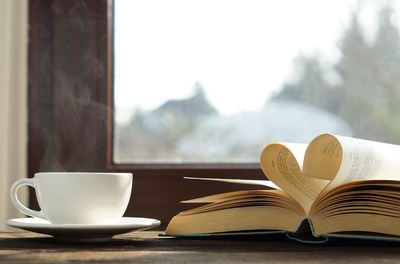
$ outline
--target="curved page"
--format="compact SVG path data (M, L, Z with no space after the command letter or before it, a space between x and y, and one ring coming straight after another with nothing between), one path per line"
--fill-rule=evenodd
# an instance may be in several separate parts
M306 150L307 145L303 144L293 144L273 143L265 147L261 154L260 160L261 168L266 176L286 193L303 206L304 210L308 212L314 200L317 196L327 184L329 181L322 179L313 178L304 176L301 171L301 165L303 161L303 157Z

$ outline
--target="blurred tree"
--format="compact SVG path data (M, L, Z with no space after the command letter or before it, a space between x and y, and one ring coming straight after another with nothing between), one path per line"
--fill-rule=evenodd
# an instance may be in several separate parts
M363 31L357 17L355 12L352 18L350 27L345 31L340 43L340 48L342 55L335 68L341 80L341 84L336 87L339 99L337 113L341 116L351 125L356 136L370 139L381 140L385 137L385 131L376 115L378 109L383 102L384 97L382 93L381 81L378 75L379 71L376 55L365 39Z
M130 123L126 125L119 125L116 130L118 141L117 147L118 158L126 161L149 159L154 161L154 159L180 159L180 154L176 152L177 142L186 135L193 131L203 118L217 113L216 109L209 103L203 87L199 82L195 82L193 90L194 92L192 96L182 99L172 99L167 101L155 110L145 113L137 109Z
M378 110L378 116L381 120L382 125L390 138L390 140L396 143L400 143L400 111L399 107L400 101L400 36L398 28L393 25L393 10L389 4L379 12L379 27L372 47L376 56L379 70L379 74L384 100L382 100L382 105Z
M379 25L378 29L373 46L374 52L376 53L378 60L378 64L381 70L392 79L399 83L400 81L400 74L399 76L400 68L400 36L398 28L394 26L392 21L393 15L393 10L390 6L386 6L380 11L379 16Z
M351 27L344 34L341 44L342 57L335 66L338 73L342 80L342 84L337 87L340 102L338 112L342 116L352 125L356 136L377 140L396 143L400 142L399 110L397 106L400 102L399 91L399 62L400 42L398 29L393 26L391 22L391 8L386 5L379 14L378 19L378 29L372 44L368 44L363 36L362 30L357 18L356 14L354 14Z
M302 56L295 61L297 68L297 81L284 84L280 92L271 98L276 99L296 100L322 108L340 116L349 123L353 130L355 136L370 139L396 143L400 143L400 83L400 36L398 28L393 25L392 21L393 9L388 5L381 10L378 15L378 28L373 42L369 43L365 37L362 27L359 22L357 13L353 13L349 28L345 30L339 43L341 58L332 66L340 80L338 84L330 85L324 77L326 74L317 55L309 58Z
M332 86L328 84L324 77L325 76L325 72L318 56L307 57L305 56L299 56L295 61L296 72L297 80L291 83L285 83L279 93L272 96L272 99L283 100L290 100L299 101L328 110L329 111L334 112L337 105L335 92Z

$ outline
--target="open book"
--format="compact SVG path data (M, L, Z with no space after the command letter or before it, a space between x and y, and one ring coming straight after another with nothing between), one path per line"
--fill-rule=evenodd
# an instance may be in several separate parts
M296 144L274 143L265 146L260 157L260 164L264 173L271 182L263 181L216 179L204 179L208 180L227 181L242 184L256 184L264 187L259 190L237 191L213 195L185 201L187 203L204 204L199 207L179 213L170 222L166 230L166 235L176 236L221 235L261 232L284 232L295 235L306 223L314 237L324 238L332 236L395 239L400 238L400 146L328 134L317 136L310 144Z

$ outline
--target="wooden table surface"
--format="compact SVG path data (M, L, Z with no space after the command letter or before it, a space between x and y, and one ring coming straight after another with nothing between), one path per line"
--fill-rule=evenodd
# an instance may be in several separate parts
M0 263L129 263L244 263L288 263L292 262L301 263L400 263L400 243L371 241L347 240L337 239L322 245L309 245L291 241L281 235L216 239L181 239L162 237L158 236L159 232L149 231L135 232L117 236L109 242L88 244L64 243L47 236L26 232L0 232Z

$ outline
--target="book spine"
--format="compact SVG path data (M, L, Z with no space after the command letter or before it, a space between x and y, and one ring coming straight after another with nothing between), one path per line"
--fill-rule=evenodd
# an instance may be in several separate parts
M310 218L306 218L304 219L303 220L303 221L307 221L308 222L309 228L311 232L314 237L319 237L315 232L315 230L311 219Z
M315 244L326 243L329 239L328 237L322 236L317 236L315 233L311 219L307 218L304 218L300 223L295 232L287 232L286 234L289 239L297 241L297 242Z

